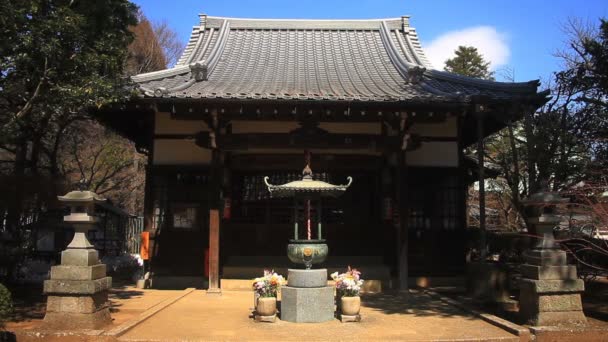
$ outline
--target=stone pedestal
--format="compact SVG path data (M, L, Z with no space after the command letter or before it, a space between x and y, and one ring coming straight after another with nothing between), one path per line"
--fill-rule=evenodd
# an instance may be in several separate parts
M44 293L48 295L46 314L44 320L45 326L51 329L65 330L86 329L99 329L111 323L108 299L108 291L111 287L111 278L106 276L106 266L99 262L97 250L92 249L68 249L62 252L62 265L51 267L51 279L44 282Z
M545 249L543 250L533 250L525 253L526 264L522 265L522 279L520 285L520 313L523 319L530 325L553 325L563 323L585 323L586 319L583 313L580 293L584 292L584 282L576 277L576 266L566 265L566 251L555 249Z
M312 323L329 321L334 319L334 288L331 286L327 286L327 269L300 270L296 270L288 269L288 286L281 287L281 320L299 323L305 322Z
M75 234L67 249L61 253L61 265L52 267L50 280L44 281L44 293L48 295L46 313L43 324L49 329L64 330L99 329L112 323L109 310L108 291L111 287L111 278L106 276L106 266L99 261L98 253L87 239L86 233L96 225L98 219L95 215L95 204L106 200L89 191L73 191L64 196L57 196L60 201L70 206L70 214L64 217L64 221L74 228Z
M582 310L582 303L580 294L584 291L584 284L582 280L577 278L576 267L571 265L567 265L567 255L554 240L553 228L560 224L561 218L557 213L556 206L568 202L568 199L561 198L558 194L552 193L546 190L531 195L529 199L523 201L529 214L528 225L533 228L532 232L539 238L531 250L524 252L525 264L521 266L522 276L520 284L520 316L527 324L538 326L556 325L567 323L583 324L587 321ZM548 189L548 183L545 179L544 189Z

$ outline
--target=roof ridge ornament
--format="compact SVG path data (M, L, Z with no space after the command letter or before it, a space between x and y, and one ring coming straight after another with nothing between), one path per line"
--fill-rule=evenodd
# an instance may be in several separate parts
M200 25L203 30L206 27L208 15L203 13L202 13L200 14L199 15L199 20L200 22L199 27Z
M158 97L161 97L168 94L169 92L169 90L165 87L158 87L154 89L154 95Z
M406 34L409 30L406 28L409 28L410 25L409 24L410 15L404 15L400 17L402 18L401 19L402 29Z
M198 62L191 64L190 63L191 78L194 78L196 82L204 81L208 80L208 67L207 63L204 61L202 62Z
M418 66L414 66L407 69L407 82L413 84L417 84L421 82L424 74L426 70L426 68Z
M303 177L302 180L312 180L312 175L313 173L308 163L303 170L302 173Z

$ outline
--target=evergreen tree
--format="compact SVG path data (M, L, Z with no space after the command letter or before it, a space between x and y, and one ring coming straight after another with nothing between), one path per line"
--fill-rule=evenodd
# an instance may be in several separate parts
M482 55L478 52L477 48L469 46L459 46L455 53L455 57L448 59L445 63L444 70L449 72L471 77L490 80L494 80L493 73L489 69L490 62L485 61Z
M0 187L4 196L0 196L0 212L7 212L5 224L18 242L20 238L20 223L27 206L43 206L45 200L39 196L41 187L54 187L53 182L43 180L47 174L53 181L58 180L61 171L58 165L58 152L67 129L72 123L90 118L89 109L116 101L125 101L130 95L123 72L128 46L133 39L129 27L137 23L137 6L126 0L85 1L81 0L0 0L0 31L2 35L0 42L0 154L4 159L0 169ZM51 201L56 196L48 196Z

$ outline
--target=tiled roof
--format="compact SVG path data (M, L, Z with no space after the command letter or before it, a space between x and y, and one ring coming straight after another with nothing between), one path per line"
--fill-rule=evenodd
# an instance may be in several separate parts
M239 99L279 99L355 101L466 101L470 95L483 95L497 99L535 95L538 82L506 83L484 81L433 70L422 49L415 29L409 26L409 18L366 20L275 20L222 18L200 15L200 25L194 27L188 45L176 66L170 69L133 76L145 97L212 98Z

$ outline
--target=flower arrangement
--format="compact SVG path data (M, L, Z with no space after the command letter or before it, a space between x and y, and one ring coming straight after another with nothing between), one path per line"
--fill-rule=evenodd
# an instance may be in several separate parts
M363 281L360 277L361 273L356 269L349 266L347 272L339 274L335 272L330 275L335 282L335 286L338 292L339 296L353 297L359 295Z
M272 270L264 270L264 276L262 277L255 278L253 282L253 290L261 297L276 297L278 289L283 285L287 283L283 276L278 274Z

